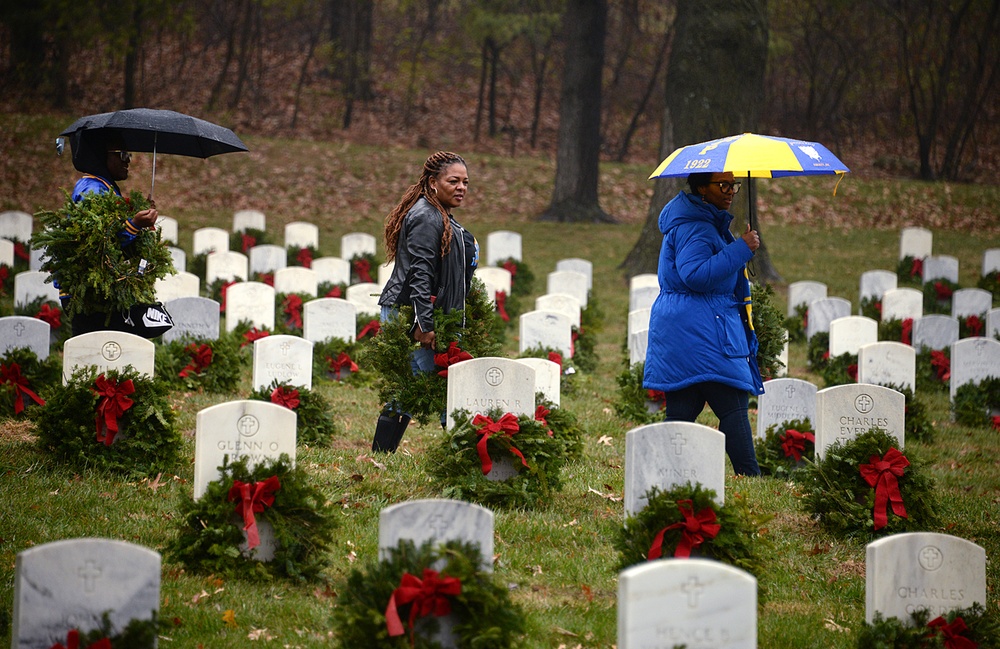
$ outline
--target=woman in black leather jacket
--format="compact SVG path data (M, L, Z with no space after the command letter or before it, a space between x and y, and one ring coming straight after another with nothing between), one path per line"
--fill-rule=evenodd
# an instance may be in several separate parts
M413 373L434 371L435 335L432 309L441 308L445 312L465 308L465 301L478 260L478 245L473 235L460 226L450 212L463 204L469 186L467 166L462 156L439 150L425 161L419 181L408 188L385 222L385 243L387 262L395 260L394 270L379 299L383 321L389 319L400 305L412 306L414 311L413 338L422 346L410 356ZM395 451L410 420L409 416L386 406L379 418L372 447L373 451Z

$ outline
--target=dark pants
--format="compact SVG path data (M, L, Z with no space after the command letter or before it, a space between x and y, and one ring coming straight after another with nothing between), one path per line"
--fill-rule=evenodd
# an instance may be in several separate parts
M716 382L704 382L676 391L666 392L665 421L685 421L694 422L703 409L706 401L720 421L719 429L725 434L725 450L733 465L736 474L757 476L761 474L755 455L752 432L748 418L748 396L747 391Z

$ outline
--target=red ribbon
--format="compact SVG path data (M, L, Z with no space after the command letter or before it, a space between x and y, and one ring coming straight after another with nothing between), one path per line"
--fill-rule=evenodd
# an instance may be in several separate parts
M906 457L896 448L890 448L881 460L877 455L870 456L869 464L860 465L859 469L862 477L875 491L874 518L874 530L879 530L887 524L887 505L891 504L892 510L897 516L908 518L898 485L897 478L903 475L905 469L910 463Z
M535 420L540 422L543 426L548 427L548 424L545 418L547 416L552 412L543 405L539 404L536 408L534 416ZM551 429L548 429L547 432L548 436L552 437L553 433Z
M877 301L874 306L876 310L880 317L881 317L882 311L882 303L881 301Z
M28 261L30 260L30 254L27 247L23 243L19 241L14 241L14 252L15 256L23 260Z
M95 422L97 433L97 441L102 442L107 446L111 446L116 435L119 431L118 420L134 403L127 395L134 393L135 389L131 379L125 381L120 384L115 383L102 374L95 379L96 393L101 397L98 404Z
M853 382L857 382L858 370L858 364L854 363L856 364L851 364L845 369L849 377Z
M434 364L445 369L438 371L438 375L446 378L448 375L448 367L462 361L469 360L473 358L471 354L459 348L456 341L452 341L449 346L446 352L434 355Z
M194 343L187 345L185 351L191 355L191 362L179 372L179 376L186 378L194 374L200 374L212 363L213 355L212 349L206 344L198 345Z
M14 409L16 414L21 414L24 409L23 395L27 395L31 398L39 405L45 406L45 401L29 388L29 383L27 378L21 374L21 369L17 363L12 363L9 365L0 364L0 383L13 385L15 390Z
M259 275L259 281L269 286L274 287L274 273L263 273Z
M241 233L241 248L243 254L247 254L249 249L253 247L257 244L256 238L252 235L245 233Z
M502 267L510 273L511 277L512 285L517 272L517 266L516 262L511 259L509 259L503 262Z
M938 301L945 301L951 298L953 293L951 288L941 281L936 281L933 285Z
M809 432L802 432L792 429L787 429L785 435L781 437L782 447L785 456L793 458L797 462L801 460L802 453L805 451L805 442L815 443L815 437L813 433Z
M242 516L244 523L244 529L247 533L248 548L253 549L260 544L259 533L254 514L263 512L266 507L270 507L274 501L274 493L280 489L280 484L277 476L271 476L265 480L251 484L235 481L228 494L228 502L238 501L235 511Z
M226 301L227 289L231 286L238 282L232 281L227 282L223 283L220 289L220 313L225 313L226 309Z
M913 324L913 318L905 318L901 324L901 341L903 344L912 345L911 341Z
M307 247L302 247L298 252L296 256L298 263L302 266L306 268L311 268L313 258L311 250Z
M302 316L302 308L303 302L300 296L293 293L287 296L284 301L283 308L284 313L289 317L289 323L292 327L299 328L303 327Z
M422 580L408 573L402 575L400 586L394 590L389 600L385 614L387 631L390 636L399 636L405 633L398 611L397 606L412 604L410 609L408 623L411 633L411 644L413 644L413 629L417 618L432 615L439 617L447 616L451 611L449 596L455 596L461 593L461 581L453 577L441 577L437 571L425 567Z
M682 529L682 534L674 553L674 558L689 558L692 549L696 548L707 539L715 538L722 526L716 523L716 512L708 506L695 514L693 510L693 501L689 499L677 501L678 508L684 517L683 521L667 526L657 533L647 555L648 560L654 560L662 556L662 543L665 532L675 529Z
M495 434L501 434L511 437L519 431L519 424L516 416L508 412L495 422L489 417L479 414L475 416L472 423L477 429L480 438L477 444L477 451L481 462L483 475L489 474L492 468L492 461L488 453L487 444L489 437ZM511 444L510 451L520 459L524 467L529 467L522 453Z
M350 358L346 351L342 351L335 359L327 356L331 372L339 377L340 371L345 367L352 372L357 372L359 368L357 364Z
M283 406L294 411L300 405L299 392L297 389L286 388L282 386L278 386L271 392L270 399L272 403Z
M80 635L78 630L74 629L67 633L67 645L57 642L49 649L80 649ZM113 649L109 639L104 637L89 645L86 649Z
M548 352L548 360L557 363L562 368L562 356L557 352Z
M651 389L647 389L647 399L658 404L661 411L665 407L666 403L666 399L665 392L659 390Z
M370 273L370 263L367 259L358 259L353 262L353 270L361 282L371 283L372 279Z
M380 331L380 322L376 319L371 319L360 331L357 336L358 341L370 333L374 338Z
M1000 431L1000 415L994 415L992 418L992 425L994 429Z
M932 368L936 370L936 374L938 379L943 382L949 381L950 377L950 360L944 352L939 350L935 350L931 352L931 362Z
M259 339L269 336L270 332L263 330L258 330L255 326L252 329L244 334L245 342L241 344L241 348L250 343L252 343Z
M926 624L930 628L939 631L944 637L944 645L946 649L977 649L979 645L963 635L968 629L967 625L961 617L957 617L949 624L941 615Z
M913 259L910 271L910 277L913 278L922 276L922 270L923 260L919 258Z
M342 298L342 291L340 285L335 285L326 293L325 297L332 298Z
M502 291L496 291L495 298L496 307L500 317L505 322L510 322L510 317L505 308L505 304L507 295L506 292L501 290Z
M61 309L53 307L46 303L47 304L42 304L38 312L35 317L49 324L51 329L58 329L61 325Z
M981 336L983 329L983 323L977 315L970 315L965 322L971 336Z

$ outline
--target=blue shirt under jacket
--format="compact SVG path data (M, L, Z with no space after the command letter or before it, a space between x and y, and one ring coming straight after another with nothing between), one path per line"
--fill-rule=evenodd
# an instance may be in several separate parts
M744 295L749 295L749 286L743 270L753 254L743 239L736 239L728 229L733 216L696 196L682 191L663 208L658 223L663 236L658 269L660 292L651 309L643 387L668 392L705 382L718 382L757 394L763 393L763 385L756 361L756 336L746 323Z

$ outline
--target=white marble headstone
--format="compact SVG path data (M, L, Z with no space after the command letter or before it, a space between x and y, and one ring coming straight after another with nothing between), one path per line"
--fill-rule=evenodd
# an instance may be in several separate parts
M139 373L151 378L154 376L155 346L153 342L139 336L124 332L103 330L91 332L69 338L63 345L63 384L67 383L76 367L96 366L99 374L109 370L123 370L130 365Z
M951 315L956 318L972 316L973 315L981 317L992 308L992 292L979 288L964 288L955 291L952 296L952 311Z
M588 260L580 258L569 258L556 261L555 271L572 271L584 274L587 278L587 286L588 290L592 290L593 286L593 263Z
M312 223L304 222L292 222L285 225L284 232L284 240L285 248L319 248L319 230L318 226Z
M536 374L534 369L513 359L494 357L482 357L460 362L448 367L446 408L447 414L447 426L450 430L454 424L453 413L459 409L468 411L470 420L477 414L484 414L494 409L499 409L504 413L510 412L516 416L525 414L533 417L535 410L535 396Z
M218 279L229 281L246 281L248 277L249 261L246 255L237 251L224 250L224 251L209 253L206 258L206 285L210 285Z
M904 227L901 232L900 239L899 260L909 256L915 259L922 259L932 254L932 248L933 236L931 231L925 228L919 227Z
M9 240L0 238L0 264L8 266L9 268L13 268L15 262L14 243ZM38 270L33 268L30 270Z
M256 273L262 274L273 273L279 269L287 267L287 251L283 247L272 244L262 244L254 246L248 250L249 266L249 270L252 275Z
M164 306L170 314L174 321L174 327L161 336L164 342L171 342L185 337L195 340L215 340L219 338L221 323L219 303L212 299L195 296L193 297L181 297L165 302Z
M381 510L379 517L379 560L388 558L388 550L396 548L400 540L411 540L418 548L424 543L431 540L442 544L452 540L479 545L482 559L481 569L485 572L493 572L494 516L492 511L480 505L452 499L417 499L388 506Z
M311 267L317 274L317 280L319 284L325 283L350 285L350 261L337 257L322 257L313 260Z
M986 323L984 334L985 337L994 338L1000 337L1000 308L994 308L987 312Z
M317 273L310 268L298 266L291 266L279 269L274 274L274 287L276 292L288 294L295 293L305 294L316 297L318 288Z
M872 542L866 546L866 621L872 623L877 612L885 618L897 618L908 626L912 624L911 614L918 609L927 609L931 619L957 609L968 608L977 602L986 607L986 554L983 548L967 540L951 535L929 532L912 532L895 534Z
M788 300L787 317L793 317L796 313L796 307L800 305L804 305L808 307L813 301L826 298L828 289L826 284L817 281L803 280L790 283L788 287Z
M346 234L342 236L340 241L341 247L341 258L349 261L357 256L376 255L376 238L371 234L355 232Z
M981 272L981 276L985 276L994 271L1000 271L1000 248L991 248L984 251Z
M394 260L390 262L381 264L378 265L377 282L380 287L384 287L388 283L391 278L395 268L395 262Z
M905 442L905 396L893 389L871 384L849 384L836 386L819 390L816 395L815 444L815 451L818 459L823 457L827 448L837 442L847 443L876 426L897 439L901 451Z
M859 282L859 299L872 298L881 299L885 291L898 288L898 278L895 272L887 270L870 270L861 274Z
M944 279L957 284L959 279L959 262L956 257L945 255L932 255L924 258L921 275L924 284L935 280Z
M629 290L629 311L649 310L653 305L660 292L659 286L655 284L653 285L641 285Z
M45 250L43 249L31 248L29 255L29 270L40 270L45 258Z
M995 377L1000 378L1000 341L983 337L974 337L957 341L951 346L950 363L950 401L954 401L958 388L968 383L978 383L989 377Z
M646 359L648 344L649 328L634 331L628 334L628 342L629 366L632 367L639 363L644 363Z
M815 300L809 303L806 331L807 338L811 338L818 332L829 332L830 324L833 320L850 316L851 312L851 301L838 297L827 297Z
M585 309L588 304L588 293L589 293L587 276L582 273L574 271L555 271L547 274L547 288L546 292L550 294L567 294L575 297L580 301L581 307Z
M121 630L134 620L152 620L159 610L161 559L157 552L144 547L118 540L100 538L74 538L50 542L26 549L17 555L15 566L12 643L13 649L36 649L66 644L68 632L75 629L84 634L100 628L102 615L106 613L113 628Z
M618 574L617 649L670 649L681 646L691 649L757 649L757 581L753 576L742 570L713 560L693 558L681 560L658 560L631 567Z
M560 406L561 384L561 366L557 363L547 359L527 357L514 360L532 368L536 373L535 392L540 393L549 401L556 406Z
M474 271L474 276L482 281L485 285L488 297L493 300L497 292L502 291L510 296L512 288L512 280L510 271L502 267L488 266L480 266Z
M829 325L829 347L830 357L834 358L843 354L857 354L860 346L878 341L878 322L873 319L863 316L847 316L832 320Z
M212 252L221 252L229 250L229 233L223 229L215 227L205 227L197 229L193 233L192 255L206 254Z
M715 490L715 502L722 506L725 499L725 435L719 431L697 423L675 421L655 423L632 429L626 433L624 508L626 516L637 514L647 505L646 494L654 486L667 491L677 485L700 483L704 488Z
M815 426L816 412L816 399L817 387L808 381L792 378L777 378L764 382L765 393L758 396L756 435L763 438L768 427L787 421L808 419Z
M26 244L31 239L33 226L33 220L31 214L17 210L13 210L0 213L0 238L15 241L19 241Z
M892 341L883 341L864 345L859 349L858 358L858 383L868 383L887 386L892 385L910 389L915 392L916 384L915 374L916 370L916 350L911 346Z
M48 323L35 317L13 315L13 316L0 317L0 355L4 355L12 349L25 348L33 352L40 361L48 358L50 351L50 341L51 329Z
M528 350L539 347L554 350L562 354L564 358L570 358L572 354L572 325L569 318L565 314L545 311L531 311L521 315L519 319L519 352L523 353Z
M240 282L230 286L226 293L226 332L233 331L241 321L247 321L253 327L273 329L275 321L275 291L273 287L260 282Z
M160 216L156 222L156 227L161 231L161 240L166 242L171 245L176 246L178 242L178 223L176 219L168 216Z
M933 350L941 350L946 349L959 339L960 325L956 318L938 314L930 314L914 320L911 335L911 343L915 349L927 348Z
M579 328L581 323L581 313L582 309L579 300L575 296L559 293L548 293L536 297L535 302L535 310L562 313L569 317L572 326Z
M318 343L333 339L339 339L349 343L355 341L357 326L357 310L355 305L342 298L320 298L303 303L303 339Z
M499 263L507 260L512 259L518 262L522 261L522 237L520 233L511 231L502 230L492 232L487 235L486 248L486 266L495 266Z
M182 271L156 280L154 284L155 295L157 300L164 303L177 298L188 297L196 297L200 295L200 278L195 274Z
M365 314L378 318L381 312L381 308L378 303L381 293L381 288L377 283L364 282L356 284L347 287L345 298L355 306L359 314Z
M264 213L257 210L245 209L234 212L232 224L232 232L243 232L250 229L266 231L266 217Z
M904 287L886 291L883 295L882 302L881 321L913 319L923 317L923 293L917 289Z
M275 379L280 383L286 382L294 386L311 389L312 385L313 342L300 337L289 335L272 335L255 340L253 350L253 374L252 383L253 389L258 390L269 387Z
M52 283L47 281L50 273L43 271L23 271L14 275L14 306L25 306L41 296L45 301L59 303L59 290Z
M178 272L182 272L186 271L186 253L182 248L171 246L168 249L171 256L172 263L174 267Z
M648 329L649 325L651 309L647 308L639 309L629 312L628 318L627 334L642 329Z

